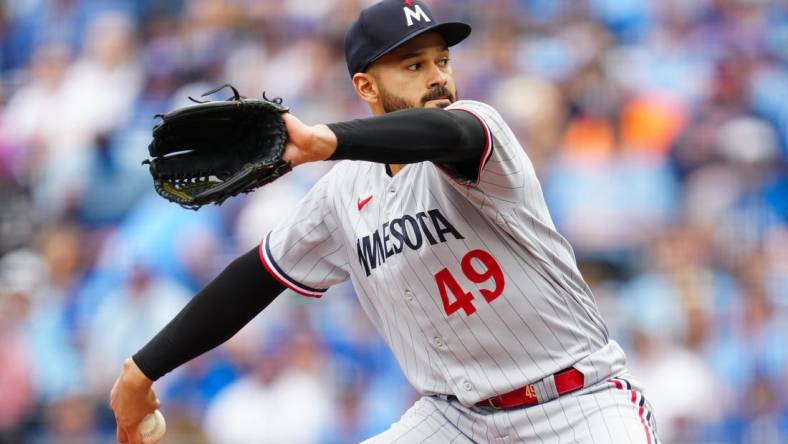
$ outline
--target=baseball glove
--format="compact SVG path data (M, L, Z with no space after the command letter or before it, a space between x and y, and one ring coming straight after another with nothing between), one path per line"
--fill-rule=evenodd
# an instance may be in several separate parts
M229 86L235 95L224 101L199 101L189 97L196 104L183 107L159 116L163 120L153 128L153 139L149 146L150 159L144 161L149 167L157 194L186 208L197 210L204 205L212 203L219 205L229 197L249 192L280 177L291 170L289 162L284 161L282 157L288 138L282 114L288 112L279 97L269 101L263 93L263 99L250 99L240 96L237 90L229 84L205 93L204 97Z

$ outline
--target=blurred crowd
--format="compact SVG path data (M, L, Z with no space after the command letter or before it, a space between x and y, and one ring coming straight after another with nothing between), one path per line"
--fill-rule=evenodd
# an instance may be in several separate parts
M627 349L631 370L644 384L655 408L661 438L670 443L788 443L788 3L778 0L427 0L439 17L465 20L475 28L471 37L451 51L460 97L486 101L502 112L536 165L556 225L574 246L578 261L615 338ZM205 284L237 255L250 249L331 165L327 163L304 166L262 190L195 213L156 197L143 161L155 116L221 84L231 83L247 96L281 96L297 116L310 124L367 116L367 108L353 95L341 44L347 26L369 1L361 0L1 0L0 5L0 435L0 443L106 443L114 439L114 420L107 404L109 391L123 359L141 347ZM187 364L155 383L169 427L166 443L350 443L381 432L417 398L355 300L352 287L342 285L316 301L287 292L229 343Z

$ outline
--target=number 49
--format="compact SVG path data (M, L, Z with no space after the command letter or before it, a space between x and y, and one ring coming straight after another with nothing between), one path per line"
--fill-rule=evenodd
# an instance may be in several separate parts
M461 261L461 267L464 275L472 282L480 284L492 279L494 284L494 289L478 289L488 304L501 295L504 289L505 283L503 271L493 256L484 250L476 249L465 254ZM438 287L446 314L450 316L461 308L468 317L477 310L473 303L474 298L471 292L465 292L455 278L448 269L444 268L435 274L436 283ZM483 266L483 270L478 270L474 266L474 259ZM450 301L449 291L452 295L455 301Z

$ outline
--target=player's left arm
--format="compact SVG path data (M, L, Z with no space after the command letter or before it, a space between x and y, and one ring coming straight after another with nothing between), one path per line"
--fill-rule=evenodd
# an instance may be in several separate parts
M293 166L310 161L349 159L394 164L405 164L432 161L464 179L474 180L481 159L488 149L489 137L483 124L476 116L463 110L422 109L404 110L368 118L315 126L306 125L290 114L284 115L290 139L284 158L291 161Z

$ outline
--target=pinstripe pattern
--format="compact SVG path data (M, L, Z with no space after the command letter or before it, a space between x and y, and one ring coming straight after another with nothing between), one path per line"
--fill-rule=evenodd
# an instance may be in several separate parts
M579 272L571 246L556 230L548 212L534 168L515 136L494 109L480 102L460 101L450 107L471 113L484 123L488 141L477 181L471 184L457 180L431 162L408 165L391 178L382 164L342 161L320 180L283 223L270 233L261 250L266 267L283 283L301 294L319 297L326 287L351 279L363 309L393 351L410 383L423 395L454 395L466 406L535 382L540 401L555 398L555 387L539 381L574 364L590 385L623 370L624 355L611 340L589 289ZM558 435L570 440L610 441L610 436L599 438L590 423L577 423L573 416L598 417L603 430L623 429L595 412L610 411L617 418L625 411L606 408L617 398L607 395L586 401L558 402L561 412L525 415L499 415L491 422L435 408L430 401L419 402L402 420L410 425L419 421L413 432L392 428L409 436L408 442L520 441L523 428L538 430L531 440L552 443ZM468 256L471 251L486 253L500 269L501 281L468 276L468 266L477 274L489 271L490 263ZM471 304L450 314L440 290L456 301L457 287L472 298ZM497 288L501 290L488 302L483 295ZM454 289L445 286L446 274L456 283ZM538 405L528 411L537 412L548 408ZM457 423L467 424L460 434Z

